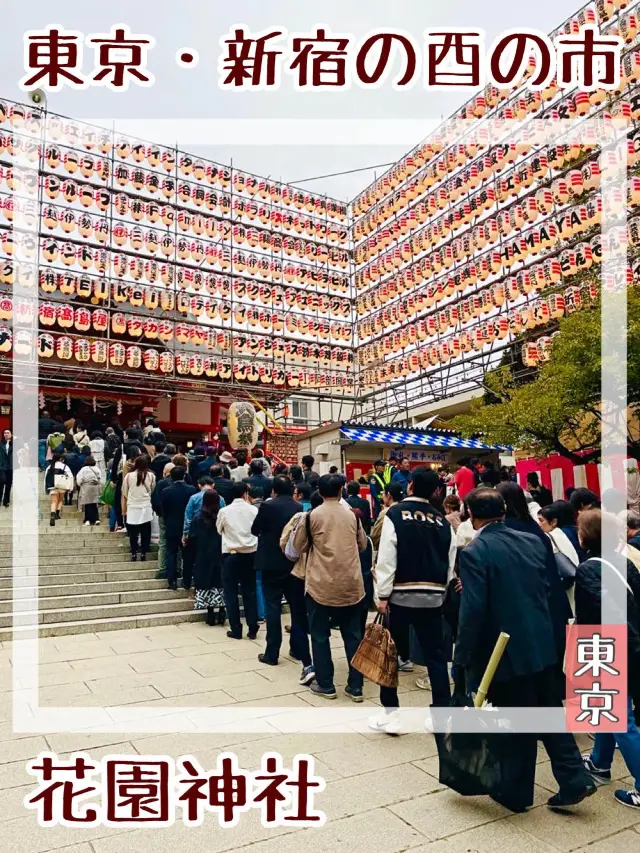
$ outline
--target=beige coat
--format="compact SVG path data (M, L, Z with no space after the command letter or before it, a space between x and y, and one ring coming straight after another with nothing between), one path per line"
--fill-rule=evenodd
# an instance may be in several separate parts
M367 537L355 514L335 500L330 500L311 511L309 515L312 543L308 541L305 522L297 524L292 545L300 556L308 554L306 561L305 590L319 604L332 607L342 607L358 604L365 596L359 553L367 548Z
M303 519L307 512L301 512L293 516L287 523L284 528L280 538L280 545L281 549L284 553L292 531L295 530L300 522L304 524ZM301 555L295 563L292 570L292 575L300 579L305 579L306 561L306 555Z

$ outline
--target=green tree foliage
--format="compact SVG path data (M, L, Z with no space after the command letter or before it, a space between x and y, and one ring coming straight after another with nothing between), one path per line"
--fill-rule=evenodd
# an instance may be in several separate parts
M616 404L602 407L601 380L602 356L601 337L601 309L599 304L593 308L576 312L560 322L559 334L554 336L550 360L542 365L532 381L518 380L509 366L501 366L485 375L485 396L473 402L470 412L455 418L451 425L466 437L482 434L487 443L513 446L537 456L558 453L579 464L599 459L604 425L609 442L626 442L631 458L640 458L640 442L637 434L630 434L621 383L625 368L615 351L619 342L624 340L624 328L618 329L604 347L605 367L608 371L607 397ZM640 294L635 287L627 290L627 403L630 411L635 411L640 403Z

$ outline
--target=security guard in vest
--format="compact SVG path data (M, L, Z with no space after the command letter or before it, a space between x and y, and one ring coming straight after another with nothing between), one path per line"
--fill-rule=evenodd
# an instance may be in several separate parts
M382 495L386 486L391 482L393 470L384 460L379 460L374 463L374 472L369 481L369 485L374 507L374 520L379 514L382 507Z

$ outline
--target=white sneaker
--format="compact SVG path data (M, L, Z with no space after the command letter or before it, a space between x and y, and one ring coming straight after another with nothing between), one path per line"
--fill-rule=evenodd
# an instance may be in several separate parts
M408 659L409 660L404 660L398 656L398 672L414 672L414 665L412 661Z
M401 724L400 715L398 711L394 709L389 712L383 710L379 715L368 718L368 727L375 731L386 733L390 735L397 735L401 730Z
M95 526L100 526L101 523L100 520L98 520L95 522Z
M90 522L89 521L85 521L84 524L84 526L90 526Z

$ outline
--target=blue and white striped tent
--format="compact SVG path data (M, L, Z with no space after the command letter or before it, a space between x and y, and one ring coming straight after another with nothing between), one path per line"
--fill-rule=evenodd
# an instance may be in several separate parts
M400 430L386 429L378 427L354 426L343 424L340 428L340 437L347 440L398 445L403 445L439 448L452 448L487 451L506 449L487 445L476 439L466 439L450 434L439 434L416 430Z

